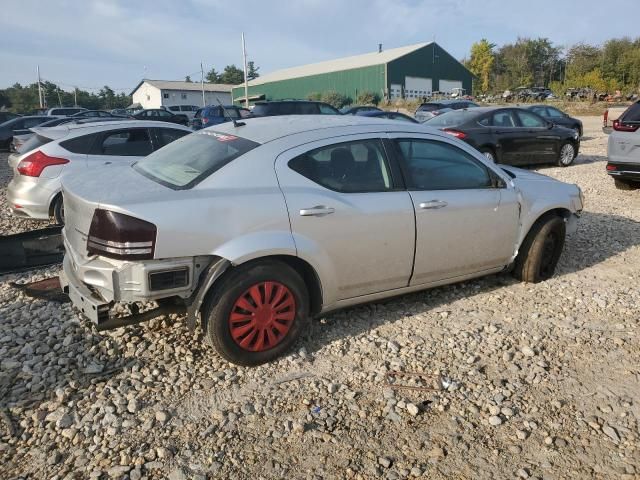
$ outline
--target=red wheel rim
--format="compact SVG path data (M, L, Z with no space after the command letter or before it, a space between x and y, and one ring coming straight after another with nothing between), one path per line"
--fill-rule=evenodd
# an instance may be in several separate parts
M256 352L263 351L273 348L284 339L293 324L296 313L295 298L289 288L281 283L273 281L265 281L254 285L247 290L237 299L232 308L229 318L229 325L231 336L236 343L245 350Z

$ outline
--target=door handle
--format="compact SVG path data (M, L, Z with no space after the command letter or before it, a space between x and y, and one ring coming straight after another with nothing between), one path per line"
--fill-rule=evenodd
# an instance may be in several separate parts
M445 201L437 200L430 200L432 201L424 202L420 203L419 206L420 209L439 209L447 206L449 204Z
M334 213L335 209L331 207L328 207L320 205L309 208L303 209L300 210L300 216L323 216Z

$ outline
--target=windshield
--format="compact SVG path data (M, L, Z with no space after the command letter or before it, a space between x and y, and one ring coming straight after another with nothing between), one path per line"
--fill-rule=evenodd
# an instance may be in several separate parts
M475 115L475 113L469 112L462 110L453 110L431 118L424 123L437 128L444 127L448 127L461 125L470 119L471 115Z
M422 111L429 112L437 110L442 106L438 104L427 103L429 104L423 104L416 110L418 111Z
M259 144L240 137L206 130L195 133L181 138L142 159L134 165L134 169L152 180L174 189L189 189L231 161L258 146Z

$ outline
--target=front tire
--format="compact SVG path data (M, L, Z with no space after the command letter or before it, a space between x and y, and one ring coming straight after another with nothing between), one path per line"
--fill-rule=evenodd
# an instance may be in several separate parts
M615 187L620 190L630 191L639 188L639 184L626 180L615 178L614 179Z
M572 164L576 156L576 152L575 147L572 143L566 142L561 146L557 162L558 165L562 167L566 167Z
M549 215L538 220L531 229L521 246L515 264L513 275L521 281L529 283L537 283L549 279L554 273L564 245L566 232L566 227L563 219L554 215Z
M206 322L205 330L209 341L223 358L238 365L253 366L268 362L286 353L295 343L309 321L309 302L307 289L303 280L297 272L283 262L269 260L242 265L232 270L222 278L203 308L203 318Z

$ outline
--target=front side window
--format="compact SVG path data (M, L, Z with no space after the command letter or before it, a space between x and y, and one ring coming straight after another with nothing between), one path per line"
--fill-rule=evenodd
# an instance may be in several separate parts
M408 188L416 190L448 190L489 188L492 184L490 175L486 167L467 153L457 147L444 142L418 139L399 139L397 143L403 158L407 175Z
M152 147L148 130L143 128L129 129L117 130L104 134L101 140L97 142L92 151L92 154L97 155L124 156L145 156L151 153Z
M228 163L260 145L258 143L233 135L214 132L207 130L202 130L196 133L181 138L160 149L136 163L134 169L145 176L159 183L174 189L189 189L212 174Z
M544 128L546 124L541 118L534 114L526 111L518 110L516 113L521 123L522 127L529 128Z
M158 116L167 118L172 116L173 115L169 112L162 110L160 110L156 112Z
M541 107L533 107L532 106L531 111L537 114L542 116L546 116L547 114L547 112L551 111L544 107L540 106Z
M392 188L391 178L382 143L379 139L369 139L330 145L318 148L292 159L289 163L290 168L312 181L328 189L344 193L378 192L387 191Z

